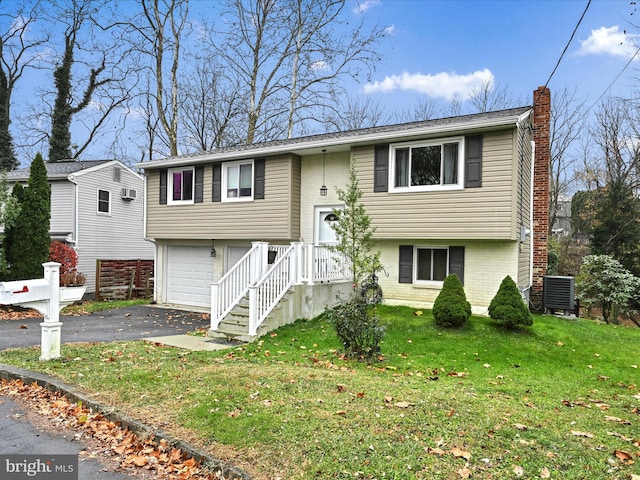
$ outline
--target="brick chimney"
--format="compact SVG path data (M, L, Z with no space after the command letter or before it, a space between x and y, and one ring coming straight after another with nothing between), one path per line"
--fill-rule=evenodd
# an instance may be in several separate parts
M550 127L551 99L550 90L546 87L539 87L533 94L533 137L535 144L535 150L533 184L533 277L530 298L532 306L536 309L542 309L543 287L543 278L547 271L548 237L549 228L550 150Z

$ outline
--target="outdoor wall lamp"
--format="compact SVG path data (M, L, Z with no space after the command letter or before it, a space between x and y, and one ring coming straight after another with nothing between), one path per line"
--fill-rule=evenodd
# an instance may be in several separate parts
M212 257L216 257L217 253L215 247L215 241L216 240L212 239L212 247L210 252L210 256Z
M320 189L320 195L323 196L327 196L328 190L325 183L325 176L326 156L326 149L322 149L323 157L323 181L322 185Z

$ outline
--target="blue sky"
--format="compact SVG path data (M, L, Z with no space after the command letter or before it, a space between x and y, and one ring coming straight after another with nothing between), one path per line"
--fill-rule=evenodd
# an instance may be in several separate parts
M587 0L490 1L456 0L447 1L425 0L369 0L359 3L364 14L389 26L393 40L370 83L360 86L361 91L388 105L405 105L424 95L435 99L448 100L454 95L464 98L478 81L491 79L499 86L506 86L513 95L530 103L533 90L546 83L587 5ZM580 96L587 98L589 106L603 93L637 51L636 41L640 31L630 24L633 8L627 0L592 0L572 41L549 85L553 92L566 87L577 88ZM610 93L630 97L637 81L639 55L612 86Z
M348 9L344 13L346 18L353 19L363 15L368 24L378 23L388 28L389 38L381 43L380 52L383 58L369 81L351 85L352 93L360 93L377 102L390 114L409 111L418 100L429 99L439 102L443 110L454 95L463 100L482 82L489 80L499 87L506 87L519 106L532 104L533 90L546 83L587 5L587 0L361 0L348 0ZM640 53L606 92L608 88L638 50L640 30L629 23L635 16L630 0L592 0L577 31L549 85L552 94L564 88L577 89L578 96L585 99L589 107L602 95L616 95L629 98L634 94L640 63ZM36 84L47 85L51 78L40 78L34 70L15 92L13 107L15 113L34 98L32 89ZM192 0L191 11L196 18L203 15L215 18L219 4L217 0ZM83 159L100 159L108 157L109 138L103 138L83 154ZM132 159L139 159L139 150L134 148L131 153ZM75 124L71 135L77 135L79 126ZM29 156L19 155L24 164ZM71 139L80 144L81 138ZM132 130L127 136L136 136Z

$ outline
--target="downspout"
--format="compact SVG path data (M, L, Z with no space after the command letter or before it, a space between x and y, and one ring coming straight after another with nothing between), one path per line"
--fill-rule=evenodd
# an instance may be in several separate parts
M79 219L79 212L78 214L79 204L78 185L73 174L68 175L68 179L74 186L74 216L73 235L74 247L77 253L79 245L79 229L78 225Z
M155 245L154 252L154 264L153 268L154 274L153 283L154 287L153 294L153 303L157 303L158 295L157 291L159 287L156 274L158 269L158 246L154 238L147 238L147 185L148 177L144 174L143 181L143 239ZM162 283L164 287L164 282L162 282ZM163 270L164 273L164 267Z

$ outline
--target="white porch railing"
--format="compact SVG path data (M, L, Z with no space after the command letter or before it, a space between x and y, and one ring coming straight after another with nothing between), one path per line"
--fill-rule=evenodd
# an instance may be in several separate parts
M294 242L289 246L270 245L265 242L254 242L251 250L239 261L217 282L211 285L211 329L215 330L224 318L243 297L249 294L249 335L256 335L259 327L286 293L293 285L303 283L313 284L318 282L340 281L350 278L340 255L322 246Z
M254 280L261 277L263 273L260 267L267 264L267 254L266 243L262 242L254 242L251 249L217 282L211 284L211 329L216 329L220 322L247 293L249 287Z
M300 271L298 264L302 258L302 243L295 242L285 250L280 252L275 261L260 281L249 287L249 335L256 335L258 328L292 285L300 282Z

